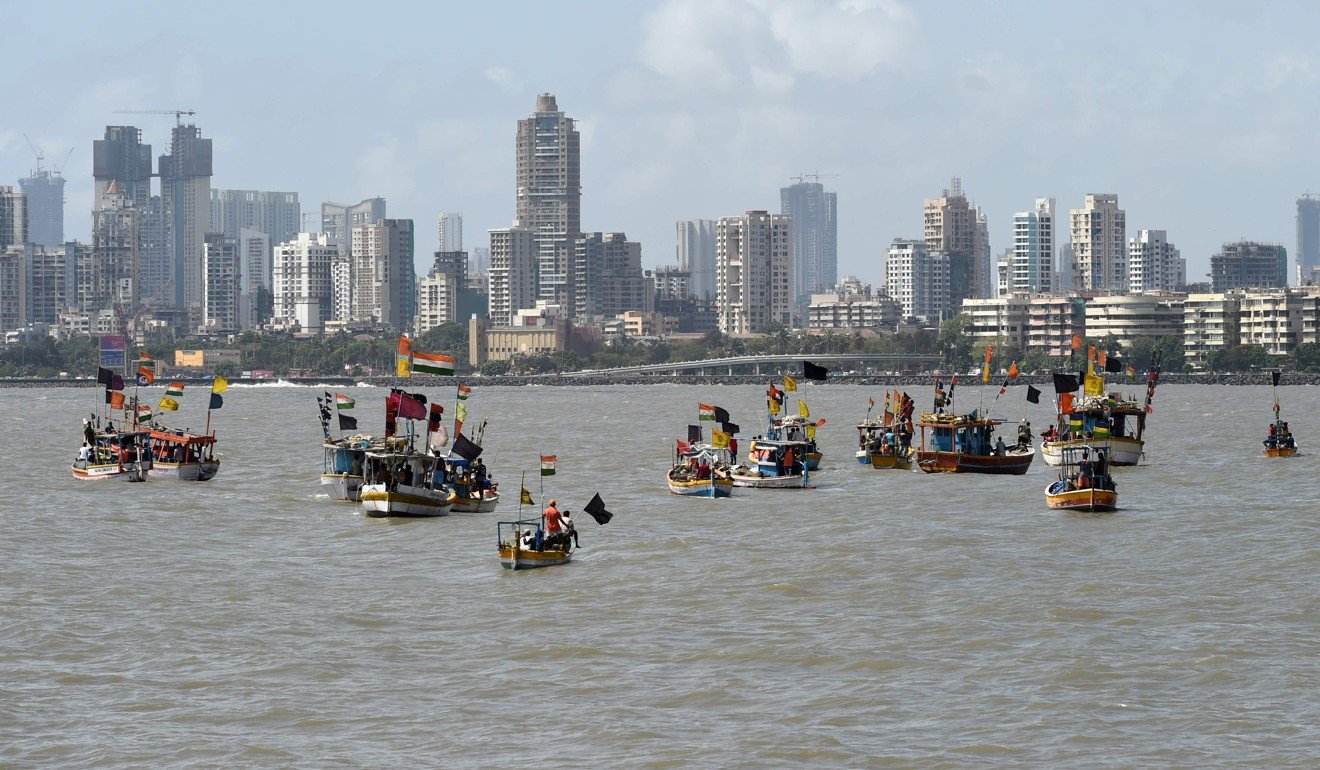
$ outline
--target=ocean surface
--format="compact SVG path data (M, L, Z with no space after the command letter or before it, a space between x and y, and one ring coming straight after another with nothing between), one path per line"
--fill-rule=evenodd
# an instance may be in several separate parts
M485 458L506 497L498 512L401 521L374 520L319 491L322 450L314 387L232 387L215 417L223 466L212 483L75 481L68 470L80 441L80 419L101 400L93 389L0 390L0 490L0 766L9 767L946 767L1315 767L1320 757L1320 420L1315 388L1280 388L1284 412L1303 450L1297 458L1266 460L1260 443L1271 417L1269 387L1161 386L1142 466L1117 470L1122 510L1105 516L1049 512L1042 492L1054 476L1038 457L1026 477L958 476L875 470L854 463L855 426L880 388L802 385L826 456L811 491L736 490L730 500L683 499L667 493L663 473L700 400L727 408L747 439L764 426L763 388L743 386L479 387L469 402L469 425L488 417ZM575 514L583 546L569 566L511 574L495 558L496 521L515 517L520 474L539 497L538 453L558 454L558 472L544 488ZM1028 416L1038 435L1053 415L1014 387L993 409L1014 422ZM363 431L383 430L383 389L338 389L354 395ZM202 428L206 390L190 386L171 425ZM579 510L598 491L616 518L602 528ZM976 406L979 389L961 385L958 408ZM453 411L453 390L425 391ZM908 389L922 407L930 407L930 388Z

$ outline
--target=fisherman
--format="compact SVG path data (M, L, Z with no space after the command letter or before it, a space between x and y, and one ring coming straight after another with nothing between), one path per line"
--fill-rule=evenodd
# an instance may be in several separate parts
M78 460L85 463L89 461L91 457L91 447L88 443L84 443L80 448L78 456Z
M699 463L697 471L697 479L702 480L710 477L710 466L706 458L703 456Z
M996 441L995 448L995 454L1002 457L1006 454L1006 446L1002 436L999 436Z
M567 509L562 512L562 519L565 532L563 536L564 545L567 546L571 538L574 548L579 547L578 536L570 513Z
M1018 448L1025 451L1030 445L1033 437L1029 421L1024 420L1020 424L1018 430Z
M84 418L84 428L83 430L85 441L88 445L94 444L95 432L90 420Z
M1088 488L1092 486L1093 470L1093 465L1088 455L1088 451L1083 449L1081 459L1078 464L1079 472L1078 488Z
M1107 459L1103 450L1097 450L1095 459L1093 475L1095 487L1101 489L1109 489Z
M783 469L787 468L789 474L793 474L796 457L792 447L785 448L781 465L780 474L783 475Z
M478 458L475 462L473 471L474 481L474 486L478 493L487 488L487 472L485 467L483 461Z
M550 499L543 513L547 538L546 542L551 545L555 544L559 535L563 533L562 515L556 506L556 499Z

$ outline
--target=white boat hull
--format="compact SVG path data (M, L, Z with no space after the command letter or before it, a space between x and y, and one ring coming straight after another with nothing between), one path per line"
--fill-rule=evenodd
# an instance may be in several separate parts
M457 497L451 507L451 512L478 513L487 513L495 510L500 498L498 493L487 490L480 500L473 498Z
M129 463L121 466L117 463L110 464L88 465L79 466L79 461L75 461L71 468L74 478L82 480L101 480L115 478L122 480L145 480L145 473L139 470L136 463Z
M1062 449L1066 447L1085 445L1105 450L1108 456L1108 463L1112 466L1133 466L1139 464L1144 448L1144 441L1131 438L1112 438L1105 440L1087 440L1083 439L1060 442L1045 442L1041 448L1043 458L1047 465L1054 467L1061 466L1063 462Z
M737 487L771 489L779 489L802 488L806 486L806 475L764 476L734 472L730 474L733 481L733 486Z
M384 484L366 484L361 487L361 502L367 515L375 518L394 517L436 517L448 515L456 498L452 490L447 487L440 489L430 489L400 485L389 491Z
M361 488L363 484L362 475L322 473L321 478L321 484L332 499L340 501L360 502Z
M149 471L151 477L171 480L190 481L208 481L217 475L219 469L220 461L216 460L192 463L177 463L155 460Z

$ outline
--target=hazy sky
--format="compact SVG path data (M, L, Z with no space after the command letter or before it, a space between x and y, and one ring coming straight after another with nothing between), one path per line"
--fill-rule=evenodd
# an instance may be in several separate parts
M583 228L622 231L641 242L646 266L674 262L674 220L779 208L778 189L798 173L819 171L839 194L839 272L878 282L883 251L893 237L921 237L922 202L960 175L968 196L988 211L995 255L1008 247L1012 213L1052 195L1065 213L1090 192L1117 193L1131 228L1164 228L1189 262L1189 280L1199 280L1220 242L1242 238L1279 242L1295 251L1294 200L1308 189L1320 191L1316 136L1320 125L1320 2L1136 3L681 0L654 2L226 3L74 3L0 1L0 94L0 183L13 183L34 165L23 132L58 162L69 151L66 238L89 238L91 143L109 123L138 125L157 156L166 150L172 116L114 115L118 109L187 108L216 149L213 186L297 191L307 212L323 201L385 196L391 216L416 220L419 269L436 245L435 216L443 210L465 213L465 246L485 245L485 229L509 225L514 209L513 156L515 121L532 110L537 92L552 91L583 132Z

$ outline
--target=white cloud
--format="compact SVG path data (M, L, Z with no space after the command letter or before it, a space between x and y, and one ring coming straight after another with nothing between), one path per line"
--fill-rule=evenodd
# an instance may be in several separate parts
M482 74L486 80L498 86L508 93L517 93L521 91L522 85L520 80L513 71L505 67L499 66L493 66L484 70Z

